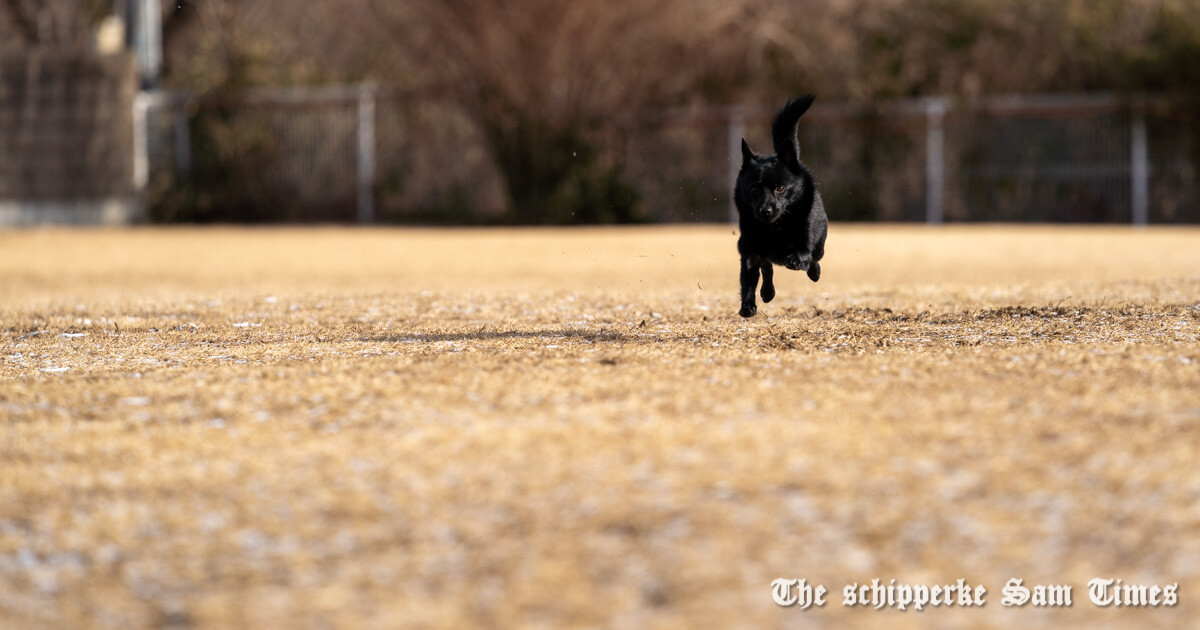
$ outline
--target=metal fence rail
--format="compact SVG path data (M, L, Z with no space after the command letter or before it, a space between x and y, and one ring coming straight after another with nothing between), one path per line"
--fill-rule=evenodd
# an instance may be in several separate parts
M1200 223L1197 171L1200 125L1157 100L1098 95L1001 96L966 104L938 98L893 102L870 108L818 103L800 124L802 158L818 177L832 219L945 222L986 221ZM151 203L161 203L179 189L199 195L216 180L242 197L220 199L249 219L358 222L486 222L495 220L505 205L505 186L489 156L480 131L451 106L423 101L409 94L368 85L310 89L258 90L231 101L209 103L181 97L143 96L138 99L140 185L146 187ZM769 151L770 108L703 107L651 113L621 127L615 136L597 139L641 194L646 217L659 221L724 221L730 218L732 182L740 162L739 141L744 135L758 152ZM237 159L217 165L205 157L218 148ZM207 128L198 131L195 124L199 112L207 112Z
M1197 159L1200 155L1200 125L1156 99L1125 100L1109 95L1004 96L970 104L957 104L945 99L924 99L889 103L873 108L818 104L800 121L801 157L817 176L831 216L842 219L942 222L982 221L1200 223ZM684 171L671 173L669 182L644 178L647 200L660 207L686 207L688 214L718 220L731 211L727 185L740 160L739 140L744 134L758 151L769 151L770 109L708 108L673 112L662 126L665 132L653 140L654 149L630 152L633 173L649 173L664 157L676 160ZM718 156L715 148L724 136L725 154Z

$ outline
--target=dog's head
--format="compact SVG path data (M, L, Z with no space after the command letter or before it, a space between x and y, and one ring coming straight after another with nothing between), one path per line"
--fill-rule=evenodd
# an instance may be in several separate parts
M775 154L756 154L743 138L741 148L743 160L738 177L736 194L753 213L756 219L767 224L774 223L787 214L790 208L806 194L811 185L811 177L798 159L799 151L796 126L800 117L811 105L815 97L811 95L787 102L776 116L772 124L772 135Z

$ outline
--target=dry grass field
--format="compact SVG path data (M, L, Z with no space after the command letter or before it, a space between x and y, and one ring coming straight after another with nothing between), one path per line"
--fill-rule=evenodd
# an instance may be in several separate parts
M780 296L749 321L738 318L736 237L729 226L514 230L238 229L33 230L0 232L0 628L19 628L1181 628L1200 622L1200 230L1079 227L834 226L820 284L783 269L775 277ZM875 610L843 606L843 587L876 579L911 585L972 584L987 588L986 606ZM1179 588L1174 607L1097 607L1087 597L1091 578ZM1008 580L1073 586L1071 607L1003 607L1002 590ZM771 598L775 578L805 578L830 590L822 608L778 607Z

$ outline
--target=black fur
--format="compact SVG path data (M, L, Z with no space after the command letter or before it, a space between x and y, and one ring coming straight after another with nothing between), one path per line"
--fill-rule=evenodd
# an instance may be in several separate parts
M773 265L778 264L792 270L804 270L814 283L820 278L828 220L815 180L800 160L796 126L801 116L811 105L815 96L809 95L786 103L772 122L773 155L754 153L743 138L742 143L743 160L734 191L734 199L739 215L740 236L737 244L741 259L741 317L751 317L757 312L755 293L761 274L762 280L761 296L765 304L774 298Z

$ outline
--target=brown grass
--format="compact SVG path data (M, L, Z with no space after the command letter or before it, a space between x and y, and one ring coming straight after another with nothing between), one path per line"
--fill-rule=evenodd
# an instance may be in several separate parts
M1184 627L1200 617L1200 230L1187 229L835 226L821 284L781 270L778 298L751 321L737 318L735 237L729 227L539 230L174 229L14 231L0 237L0 627L413 628ZM962 578L989 588L986 608L880 612L842 607L842 586L877 579L941 585ZM1086 582L1095 576L1179 587L1180 604L1172 609L1100 609L1088 602ZM1073 585L1074 606L1063 611L1003 608L1000 589L1012 578ZM805 577L831 589L821 610L782 609L772 603L770 584L777 577Z

